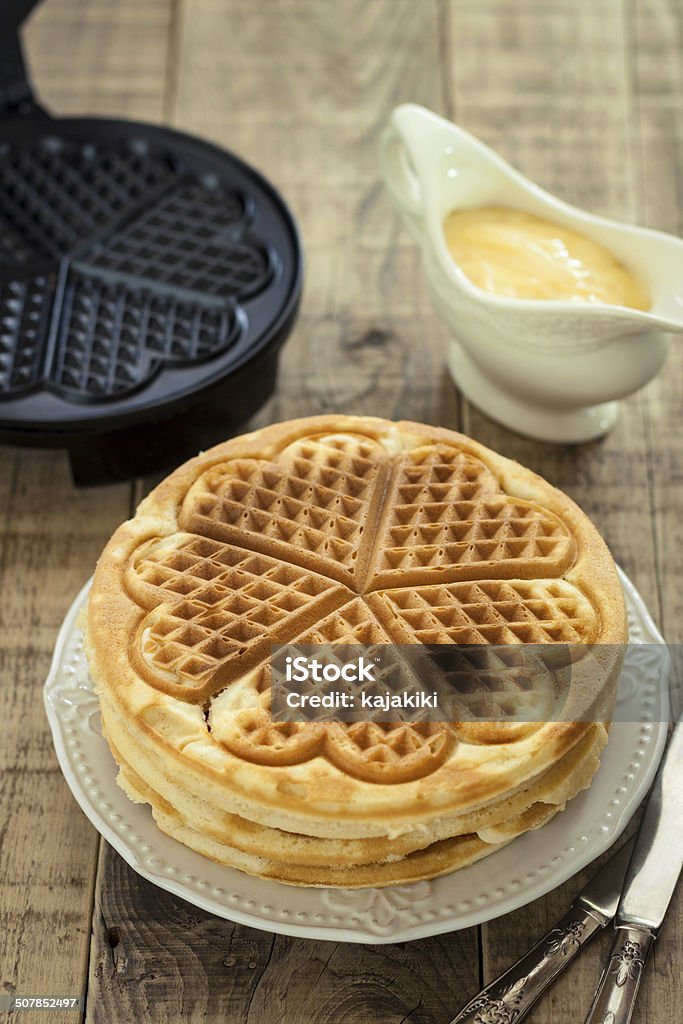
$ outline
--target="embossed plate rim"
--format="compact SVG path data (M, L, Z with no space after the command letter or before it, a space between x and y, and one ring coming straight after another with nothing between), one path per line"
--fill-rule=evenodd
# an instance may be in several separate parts
M660 690L660 720L616 722L593 786L572 801L567 809L539 831L527 833L502 850L465 869L428 882L378 889L343 890L295 887L253 877L215 863L158 831L148 806L133 804L117 786L115 764L98 728L97 700L89 680L77 620L91 584L88 580L72 604L60 630L43 696L60 767L72 794L92 824L133 869L148 880L203 910L248 926L297 937L366 943L384 943L413 940L479 924L521 907L561 884L609 847L620 836L652 781L666 740L668 707ZM641 643L664 643L636 588L620 569L631 620L637 625ZM641 711L658 691L656 686L624 699L641 701ZM527 865L523 878L515 865L520 863Z

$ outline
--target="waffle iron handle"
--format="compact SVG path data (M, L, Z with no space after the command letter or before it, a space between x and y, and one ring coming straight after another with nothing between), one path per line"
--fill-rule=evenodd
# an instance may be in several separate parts
M36 102L27 69L20 34L24 23L39 0L1 0L0 5L0 117L9 116L25 116L29 115L48 116L46 111Z
M578 952L593 935L604 927L608 921L589 909L578 899L562 919L537 943L512 966L475 996L453 1020L450 1024L485 1024L494 1020L519 1022L523 1018L561 971L571 963Z
M2 4L0 4L0 37L7 37L13 34L17 34L33 10L42 0L2 0Z

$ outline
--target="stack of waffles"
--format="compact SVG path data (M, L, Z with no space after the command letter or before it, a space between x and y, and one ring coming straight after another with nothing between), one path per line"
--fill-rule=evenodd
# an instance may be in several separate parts
M272 644L623 644L627 638L623 599L613 560L590 520L565 496L528 470L461 435L424 425L367 418L324 416L284 423L231 440L187 463L162 482L111 539L99 561L86 615L86 647L107 739L119 767L119 782L133 800L148 802L160 830L216 861L253 874L295 884L354 887L399 884L450 872L492 852L521 833L544 824L593 779L607 735L604 723L588 720L485 722L467 717L447 722L281 722L271 714L269 672Z

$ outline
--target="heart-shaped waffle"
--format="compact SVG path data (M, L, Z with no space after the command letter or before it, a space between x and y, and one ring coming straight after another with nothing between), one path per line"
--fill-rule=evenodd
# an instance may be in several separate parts
M179 522L186 531L252 547L332 577L357 591L362 588L364 561L360 552L368 550L372 531L367 529L377 516L390 465L388 451L368 437L356 435L313 436L292 442L268 460L252 457L230 460L214 466L197 480L182 505Z
M319 615L339 601L343 588L332 581L258 553L190 534L175 534L170 538L149 540L135 553L127 573L128 589L142 605L153 609L142 621L131 646L131 658L142 677L169 693L202 703L269 654L271 645L291 638L312 615Z
M430 774L443 763L456 742L456 729L451 723L363 721L348 724L340 723L274 721L271 715L271 690L269 666L263 666L233 693L229 687L212 703L210 721L213 735L230 750L242 759L268 765L289 765L302 763L316 756L325 756L342 771L356 778L375 783L408 781ZM334 645L363 644L370 660L374 651L392 642L361 598L354 598L342 607L326 616L298 637L291 646L292 656L296 656L297 646L321 645L323 651L334 652ZM409 667L403 664L403 683L408 684Z
M191 813L193 797L202 802L203 822L210 806L260 825L259 838L283 829L288 834L359 840L402 835L401 858L486 820L489 835L507 836L546 820L591 778L605 733L602 723L538 721L552 705L518 670L490 687L497 721L481 722L480 701L464 691L458 721L279 722L271 712L270 645L398 645L617 644L626 640L623 602L614 566L604 544L586 517L567 498L533 474L459 435L419 425L342 417L321 417L267 428L207 452L166 479L112 539L100 560L89 604L88 652L102 702L104 727L128 777L140 777L150 794L164 794L157 816L168 825L180 813L176 835L200 849L201 826ZM446 853L419 862L405 877L448 870L456 861ZM258 872L296 880L294 871L259 866ZM534 721L518 722L520 707L534 712ZM471 847L481 856L490 838ZM386 870L378 879L404 877Z
M456 580L505 579L535 574L544 577L556 577L571 563L574 543L566 527L557 516L531 502L502 493L501 484L482 461L452 444L437 443L414 448L398 459L394 468L391 491L385 503L383 522L375 543L370 589L402 584L408 578L412 583L451 582Z

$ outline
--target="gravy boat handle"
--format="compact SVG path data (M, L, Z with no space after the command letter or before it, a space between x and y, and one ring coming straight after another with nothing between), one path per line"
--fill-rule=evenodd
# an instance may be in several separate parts
M379 165L382 176L394 202L410 232L417 241L421 241L423 213L422 204L422 189L416 173L411 163L404 139L393 120L382 133L379 144Z
M457 197L443 208L444 200L443 177L458 185L458 192L463 186L468 193L478 189L482 174L489 180L499 178L521 178L496 153L469 133L431 111L416 104L402 104L394 109L389 122L380 137L378 154L380 171L394 203L414 238L421 243L427 235L433 246L439 247L436 240L444 216L451 207L458 205Z

